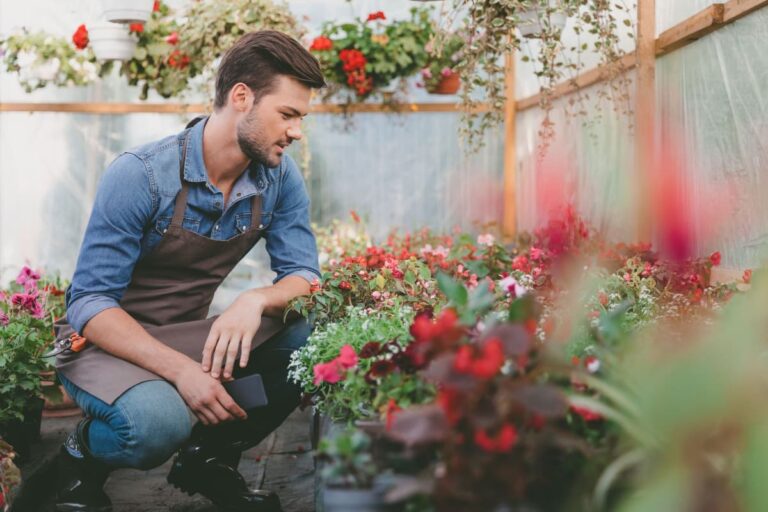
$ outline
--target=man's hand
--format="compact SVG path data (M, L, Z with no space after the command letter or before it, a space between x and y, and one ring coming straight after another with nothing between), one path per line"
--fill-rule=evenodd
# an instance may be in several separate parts
M261 318L264 308L264 299L256 290L250 290L241 294L230 307L225 310L213 324L203 350L202 367L203 371L210 372L211 377L218 379L223 370L223 379L227 380L232 378L232 374L238 351L240 350L240 366L244 368L247 364L253 339L261 323Z
M226 391L219 380L204 372L195 364L191 364L179 372L178 377L174 383L179 393L200 421L205 425L215 425L219 423L236 419L247 419L246 411L239 407Z

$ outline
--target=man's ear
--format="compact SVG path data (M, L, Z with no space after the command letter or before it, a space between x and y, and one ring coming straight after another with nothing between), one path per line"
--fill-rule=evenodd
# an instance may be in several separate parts
M251 109L253 101L253 94L249 87L240 81L232 87L229 94L229 102L236 111L243 112L248 111Z

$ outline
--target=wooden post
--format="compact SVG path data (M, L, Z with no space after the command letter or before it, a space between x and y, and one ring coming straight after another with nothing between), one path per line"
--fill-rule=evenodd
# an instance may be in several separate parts
M656 30L655 15L655 0L638 0L637 9L637 89L635 113L635 167L634 178L636 194L635 199L636 203L637 241L652 242L653 226L650 207L651 202L651 180L657 154L655 140L655 116L656 106L655 83L655 34Z
M503 200L503 232L506 237L513 237L516 233L517 228L516 209L516 118L515 69L514 52L509 52L505 58L505 94L506 98L504 120L505 137L504 142L504 177Z

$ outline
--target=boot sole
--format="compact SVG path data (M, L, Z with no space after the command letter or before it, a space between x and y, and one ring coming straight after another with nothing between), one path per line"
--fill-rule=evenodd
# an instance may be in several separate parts
M55 511L58 512L112 512L113 509L111 505L105 506L91 506L75 503L57 503L55 506Z
M166 481L174 487L187 494L191 496L197 493L197 491L192 489L189 483L183 479L179 477L174 465L169 473L166 479Z

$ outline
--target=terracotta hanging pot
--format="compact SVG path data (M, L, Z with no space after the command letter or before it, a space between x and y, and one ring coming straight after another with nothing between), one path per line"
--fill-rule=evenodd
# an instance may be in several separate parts
M124 24L141 23L146 22L149 18L152 12L154 0L101 0L103 5L102 16L107 20L111 22Z
M457 93L460 87L461 83L458 73L454 72L446 76L443 76L438 84L427 91L431 94L453 95Z
M128 60L132 58L136 47L136 39L129 33L128 28L124 25L108 22L99 22L93 24L88 28L89 40L89 44L92 48L97 59L102 60Z

